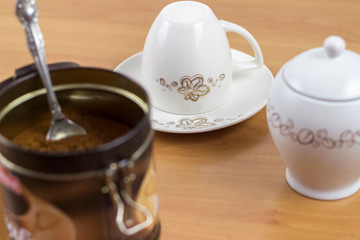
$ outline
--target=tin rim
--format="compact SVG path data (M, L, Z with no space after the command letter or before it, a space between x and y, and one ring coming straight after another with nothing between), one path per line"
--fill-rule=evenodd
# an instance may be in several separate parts
M112 92L126 97L134 102L144 111L144 115L140 121L127 133L113 140L89 149L85 151L58 152L41 152L31 149L26 149L14 143L5 137L0 133L0 140L10 147L16 149L20 151L32 152L33 154L38 153L42 155L49 156L54 156L58 155L63 157L71 155L81 155L85 153L93 154L95 152L107 151L113 145L117 145L127 141L141 128L143 121L146 121L146 116L149 111L149 107L134 94L127 91L121 89L117 89L102 85L98 84L67 84L61 85L54 86L54 91L67 90L82 89L80 90L89 89L94 90L98 89L107 91L108 92ZM46 89L40 89L35 91L21 97L10 103L7 108L2 109L0 112L0 121L7 114L22 103L23 103L36 97L42 95L46 93Z
M111 141L92 148L85 151L63 152L41 152L39 151L26 149L13 143L8 139L4 135L0 134L0 151L4 158L13 160L15 155L19 158L37 159L52 158L46 161L58 160L72 162L72 164L80 159L88 158L98 162L104 162L101 164L97 163L89 166L81 167L74 167L78 170L73 170L57 169L50 173L51 174L57 173L62 174L85 172L102 169L106 167L109 162L118 161L115 159L123 159L127 156L119 156L116 152L116 148L132 140L133 141L137 137L140 142L147 138L152 129L151 129L149 116L150 112L148 96L145 90L128 76L103 69L97 68L76 68L78 67L51 71L50 73L57 72L80 71L95 71L99 74L108 73L106 74L116 75L116 77L128 80L129 84L133 85L147 97L142 101L140 97L136 97L136 94L124 91L120 91L120 94L129 94L126 97L130 96L130 100L133 101L134 97L139 99L142 103L142 105L135 101L136 105L143 110L144 114L129 132ZM7 84L3 83L0 93L10 88L14 87L19 83L25 81L30 81L37 75L29 74L22 78L12 82L11 79L6 80ZM10 161L14 164L23 168L33 170L37 172L48 172L48 170L43 170L41 166L35 167L31 167L24 161ZM54 85L54 87L60 89L78 85L82 88L87 85L82 83L77 84L70 84ZM119 94L119 91L113 90L117 87L106 86L102 89ZM88 84L87 86L91 88L95 88L94 84ZM45 90L39 90L39 93L45 93ZM4 116L4 114L0 114L0 116ZM98 84L97 87L102 84Z

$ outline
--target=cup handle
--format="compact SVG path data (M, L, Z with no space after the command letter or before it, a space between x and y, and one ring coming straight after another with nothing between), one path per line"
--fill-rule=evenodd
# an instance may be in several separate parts
M247 40L251 45L255 54L255 58L253 60L244 62L233 59L233 61L239 69L246 70L251 70L259 68L263 65L263 56L260 48L257 42L253 36L245 29L242 27L238 25L224 20L219 20L226 32L233 32L239 34Z

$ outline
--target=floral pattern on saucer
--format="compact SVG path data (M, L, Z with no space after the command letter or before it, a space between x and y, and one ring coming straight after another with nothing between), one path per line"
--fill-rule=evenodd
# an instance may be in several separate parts
M165 123L158 120L154 119L152 121L153 126L159 125L160 126L168 128L177 128L185 131L198 130L216 127L218 125L223 125L228 124L244 116L244 114L239 114L238 116L230 118L218 118L211 120L210 120L206 117L202 116L192 117L183 117L179 118L176 122L174 121L169 121Z

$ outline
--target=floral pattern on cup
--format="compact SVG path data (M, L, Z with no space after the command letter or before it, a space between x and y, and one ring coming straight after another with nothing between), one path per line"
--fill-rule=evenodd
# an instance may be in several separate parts
M221 87L221 83L225 78L225 74L223 73L216 79L215 80L211 77L207 78L207 83L209 83L209 85L204 84L204 78L202 75L198 74L193 76L194 77L185 76L180 79L180 83L176 81L169 83L163 78L157 79L156 80L160 85L164 87L163 90L164 91L168 90L171 91L175 88L180 84L180 86L177 90L179 93L184 95L184 99L187 100L197 101L198 100L200 96L204 96L205 95L210 91L210 87L216 87L220 88Z
M221 74L216 80L212 80L214 79L210 77L210 79L209 77L207 81L210 85L211 84L212 87L217 87L215 86L221 87L221 86L220 82L224 80L225 78L225 74ZM219 85L216 84L220 83L219 84Z
M181 81L181 86L182 87L178 88L178 92L184 95L184 99L187 100L197 101L198 100L200 96L204 96L210 91L210 87L204 84L203 85L204 80L203 76L199 74L192 77L185 76L181 78L180 83Z
M169 90L172 91L172 87L177 87L178 85L179 84L175 81L174 81L169 84L162 78L158 79L156 79L156 82L159 82L161 86L165 87ZM167 90L164 87L163 91Z
M338 139L334 139L330 137L327 129L314 130L307 128L302 128L294 132L295 125L294 121L290 118L285 121L284 122L282 118L279 113L275 112L273 106L269 106L267 107L269 125L275 129L279 129L280 134L285 137L289 137L293 141L298 143L302 145L309 145L315 147L319 147L321 146L330 149L346 147L350 148L356 145L360 145L360 130L355 131L349 130L343 130L339 135Z

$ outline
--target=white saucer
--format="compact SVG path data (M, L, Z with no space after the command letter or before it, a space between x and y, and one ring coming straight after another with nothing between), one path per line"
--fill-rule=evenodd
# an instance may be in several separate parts
M162 111L156 107L152 107L152 128L158 131L173 133L195 133L211 131L227 127L245 120L252 116L262 109L266 105L268 98L268 93L274 78L269 69L265 65L259 69L250 71L236 71L236 67L234 67L233 80L231 87L231 94L228 100L223 104L214 110L204 113L196 115L183 115L173 114ZM141 84L141 66L142 52L139 52L124 61L116 67L114 71L130 76ZM232 49L231 52L235 59L242 61L246 61L254 58L239 51Z

